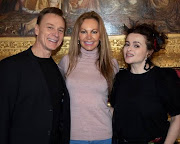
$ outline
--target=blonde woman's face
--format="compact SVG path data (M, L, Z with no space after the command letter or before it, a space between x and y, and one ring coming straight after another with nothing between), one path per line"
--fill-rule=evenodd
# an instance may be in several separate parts
M79 36L79 40L82 48L87 49L85 50L91 51L93 50L98 46L100 38L99 26L97 21L94 19L85 19L80 28Z

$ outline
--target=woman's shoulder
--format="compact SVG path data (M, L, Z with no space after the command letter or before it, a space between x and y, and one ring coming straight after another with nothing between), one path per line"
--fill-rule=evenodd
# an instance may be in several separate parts
M118 59L112 58L112 62L114 63L118 63L117 60Z
M171 78L169 77L174 78L178 78L177 71L176 73L175 69L171 68L165 68L161 67L163 68L159 67L156 67L156 71L158 71L159 75L163 76L164 77Z
M126 76L128 74L129 70L125 68L120 68L118 73L116 75L117 78L121 77L121 78Z
M119 71L119 73L125 73L129 72L129 69L127 68L120 68Z
M116 59L114 58L113 57L112 62L115 75L117 72L118 74L119 69L119 65Z
M179 78L177 73L176 73L175 69L171 68L163 68L157 67L156 70L157 75L156 75L158 80L163 83L168 85L172 85L176 84L180 85L180 78Z
M67 54L68 55L64 55L61 59L61 61L68 61L69 59L69 55Z
M62 75L66 75L65 74L67 71L69 63L69 56L67 55L63 56L62 58L58 64L59 70L61 71Z
M70 56L67 55L63 56L58 64L59 65L65 65L69 63L69 57Z

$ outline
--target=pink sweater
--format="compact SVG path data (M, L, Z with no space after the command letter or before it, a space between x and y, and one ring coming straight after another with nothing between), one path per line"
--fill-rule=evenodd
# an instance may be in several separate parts
M70 95L71 117L71 140L101 140L108 139L112 137L112 115L110 109L107 105L108 97L108 90L107 83L104 77L100 73L95 64L95 62L98 57L98 49L91 51L87 51L81 47L81 55L78 60L76 67L72 72L66 79L66 84ZM68 54L62 58L62 60L58 65L60 70L62 74L66 73L68 67L69 59ZM117 61L113 59L115 73L117 73L119 69Z

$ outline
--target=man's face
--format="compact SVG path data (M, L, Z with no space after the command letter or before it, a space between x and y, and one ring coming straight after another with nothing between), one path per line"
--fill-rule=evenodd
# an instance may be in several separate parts
M65 23L62 17L58 15L50 13L46 14L45 14L40 23L40 24L35 26L35 33L37 36L37 40L38 46L42 51L46 52L50 52L58 47L59 47L63 40L65 27Z

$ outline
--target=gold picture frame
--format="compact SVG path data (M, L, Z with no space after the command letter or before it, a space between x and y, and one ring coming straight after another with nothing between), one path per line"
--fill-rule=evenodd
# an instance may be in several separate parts
M168 67L179 68L180 66L180 34L167 34L168 38L168 41L165 49L161 50L157 53L155 55L152 60L155 65L162 67ZM33 44L35 40L35 37L1 37L0 40L0 60L4 58L18 53L25 50ZM123 35L120 35L116 36L109 36L109 39L113 56L113 57L117 59L119 64L120 68L124 68L127 66L124 61L123 58L122 51L121 51L124 44L124 40L125 36ZM54 59L56 63L58 63L62 57L68 53L69 47L70 37L65 35L64 40L62 47L57 49L58 50L53 53L53 59Z

